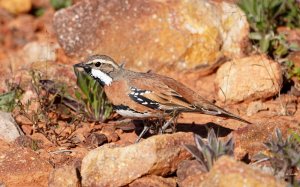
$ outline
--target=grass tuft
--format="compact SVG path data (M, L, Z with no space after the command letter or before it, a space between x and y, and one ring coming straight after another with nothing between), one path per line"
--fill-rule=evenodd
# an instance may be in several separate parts
M85 72L77 70L78 69L74 68L75 73L77 77L77 84L80 89L80 91L77 90L75 93L76 98L85 106L85 111L88 117L89 118L94 121L100 121L100 122L104 121L108 118L109 118L112 112L112 106L108 101L103 89L102 88L98 82L86 74Z

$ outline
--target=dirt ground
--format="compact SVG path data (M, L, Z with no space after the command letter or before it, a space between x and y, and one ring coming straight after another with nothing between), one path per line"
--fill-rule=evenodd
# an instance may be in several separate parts
M91 150L104 144L114 142L119 145L129 145L134 143L143 126L143 122L123 118L115 113L111 115L109 119L102 123L88 121L82 116L54 99L53 95L44 90L36 90L32 81L34 75L29 73L33 68L47 72L42 74L42 79L50 79L56 83L63 82L67 85L68 94L74 97L74 91L77 87L75 74L72 69L73 64L78 63L79 59L67 56L59 46L52 27L52 18L55 11L51 8L47 7L43 16L38 17L28 14L12 15L0 8L0 59L1 65L0 70L1 78L0 89L2 94L20 85L23 95L19 100L24 106L15 108L12 113L17 123L21 128L25 135L18 138L11 148L17 150L19 146L29 148L39 155L40 159L49 163L54 168L72 164L81 160ZM175 131L184 132L192 132L206 137L208 128L214 128L220 137L237 136L237 144L238 150L236 155L240 160L247 154L262 150L262 146L256 146L257 141L264 142L273 132L277 126L285 132L291 129L299 132L300 118L300 99L293 89L295 83L283 85L281 93L263 100L247 101L233 104L220 101L216 93L215 82L216 75L215 71L204 76L199 76L199 72L190 72L188 76L170 71L169 76L187 85L205 98L253 123L247 124L235 120L193 113L185 113L180 115ZM36 55L34 51L26 51L25 46L33 42L40 44L46 43L46 51L55 53L55 61L41 59L41 62L27 63L28 57ZM147 134L145 138L155 135L155 128ZM247 148L247 143L254 145ZM27 166L18 165L18 167L29 167ZM24 104L30 100L31 104ZM258 108L254 103L259 103ZM2 145L4 150L7 145ZM51 46L55 46L53 50ZM298 60L300 64L298 52ZM46 168L51 166L43 166ZM5 170L5 172L13 172Z

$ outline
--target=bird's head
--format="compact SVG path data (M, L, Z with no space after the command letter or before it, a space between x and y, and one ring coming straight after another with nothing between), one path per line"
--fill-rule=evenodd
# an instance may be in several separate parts
M121 68L111 57L104 55L93 55L89 57L85 61L74 65L75 69L77 67L83 68L86 73L87 73L95 79L100 82L100 83L103 87L104 85L109 86L112 82L117 71L118 72Z

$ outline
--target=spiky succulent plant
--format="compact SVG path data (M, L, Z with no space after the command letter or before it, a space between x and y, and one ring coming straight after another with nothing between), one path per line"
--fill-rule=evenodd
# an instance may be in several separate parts
M212 167L214 163L217 159L223 155L228 155L232 156L233 154L234 147L234 143L232 138L230 138L225 142L224 143L220 140L217 137L213 129L210 129L208 135L207 140L203 139L198 135L196 133L194 137L196 146L192 145L185 145L185 148L198 160L204 171L208 172Z
M283 138L281 130L278 128L276 128L274 134L276 134L266 142L264 144L267 150L267 153L260 153L254 156L254 160L257 160L257 162L264 161L269 161L273 170L275 175L279 177L287 179L289 182L294 183L294 179L293 172L295 169L300 168L300 135L296 133L292 132L286 139Z

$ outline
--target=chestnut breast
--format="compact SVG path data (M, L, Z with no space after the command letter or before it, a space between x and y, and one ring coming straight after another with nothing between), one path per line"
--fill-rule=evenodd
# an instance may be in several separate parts
M108 99L113 105L118 107L121 106L125 107L129 107L132 112L135 111L135 113L143 113L148 114L144 116L138 115L134 115L128 112L125 114L117 110L117 112L123 116L132 117L139 117L137 118L144 117L156 117L160 116L160 111L156 111L152 109L137 103L130 98L129 95L131 91L127 81L123 79L124 80L119 80L115 81L109 86L104 86L104 90L106 94Z

